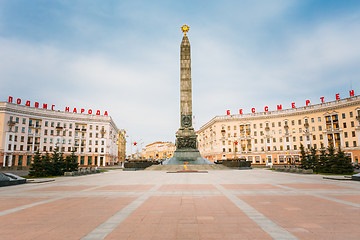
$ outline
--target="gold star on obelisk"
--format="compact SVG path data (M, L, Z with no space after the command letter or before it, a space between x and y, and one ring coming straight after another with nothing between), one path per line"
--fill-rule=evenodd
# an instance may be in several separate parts
M187 36L187 32L189 31L190 27L187 25L183 25L181 28L182 32L184 32L184 36Z

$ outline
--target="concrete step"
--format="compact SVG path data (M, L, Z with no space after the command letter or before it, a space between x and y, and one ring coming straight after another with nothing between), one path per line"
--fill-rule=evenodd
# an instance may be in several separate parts
M180 171L184 170L184 165L153 165L149 167L144 170L155 171ZM229 168L221 164L216 164L212 165L187 165L187 170L229 170Z

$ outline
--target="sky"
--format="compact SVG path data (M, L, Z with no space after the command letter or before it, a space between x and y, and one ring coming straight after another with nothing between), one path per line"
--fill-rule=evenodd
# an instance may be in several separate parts
M272 112L279 103L285 108L291 108L291 103L295 102L297 107L304 106L307 99L313 104L319 104L321 96L326 101L333 101L338 92L341 98L349 97L349 90L354 90L357 96L360 92L360 1L308 0L189 1L85 0L0 0L0 101L7 101L9 96L42 103L54 104L58 110L65 111L64 107L107 110L119 129L126 129L129 143L137 141L137 149L156 141L175 141L175 134L180 125L180 45L183 35L179 27L185 24L191 26L188 35L191 45L192 69L192 83L194 126L196 131L215 116L225 115L228 109L233 115L243 109L244 114L251 112L251 107L262 113L267 105Z

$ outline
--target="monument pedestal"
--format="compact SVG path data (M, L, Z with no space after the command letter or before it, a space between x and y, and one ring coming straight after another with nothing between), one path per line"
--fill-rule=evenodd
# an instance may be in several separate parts
M200 152L196 149L178 149L174 152L174 156L168 160L164 162L164 164L169 165L182 165L186 163L190 165L197 165L210 164L214 164L214 163L205 158L201 157Z

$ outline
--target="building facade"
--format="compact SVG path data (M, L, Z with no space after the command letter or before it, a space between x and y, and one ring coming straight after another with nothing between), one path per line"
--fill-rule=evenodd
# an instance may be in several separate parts
M282 110L256 113L233 115L217 116L201 127L198 133L199 149L203 157L213 161L224 159L244 157L255 165L270 165L299 163L300 159L300 147L301 143L307 150L314 146L317 149L326 148L332 144L336 149L340 146L345 153L350 156L353 162L359 162L360 154L360 96L355 96L348 98L304 107Z
M113 165L119 163L118 129L110 116L105 116L75 113L57 111L25 106L7 102L0 102L0 166L29 166L36 151L38 151L42 154L47 152L51 153L57 146L58 150L66 155L74 151L77 156L80 166L100 166Z
M150 160L164 160L172 157L176 149L175 144L171 142L156 142L146 145L142 152L143 158Z
M118 142L119 154L118 152L119 160L120 162L124 162L126 158L126 130L122 129L118 131Z

